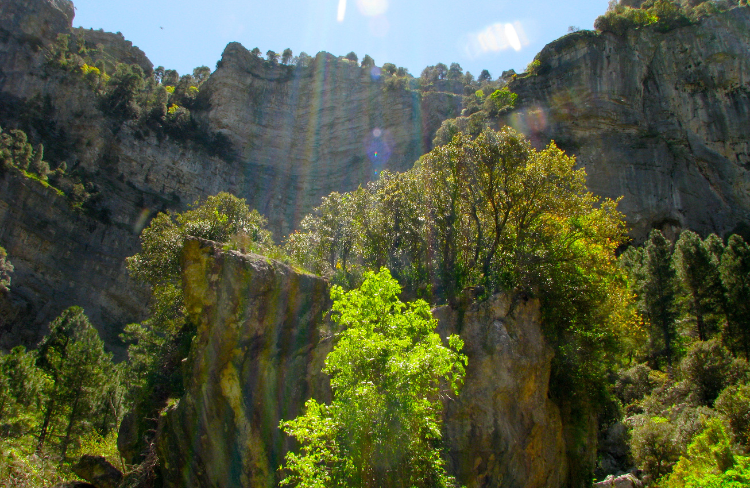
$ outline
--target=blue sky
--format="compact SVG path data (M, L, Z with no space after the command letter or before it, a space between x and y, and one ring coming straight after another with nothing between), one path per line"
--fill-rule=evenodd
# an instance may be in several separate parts
M567 33L569 25L590 30L596 17L607 9L607 0L530 1L516 0L466 0L462 1L424 0L213 0L200 2L193 0L130 0L126 2L101 0L74 0L77 12L72 25L123 33L125 37L143 50L154 64L177 70L181 74L190 73L195 66L206 65L213 69L227 43L236 40L249 49L259 47L263 53L270 49L279 53L289 46L295 54L304 51L311 55L324 50L340 57L353 50L361 58L368 53L379 66L387 61L406 68L417 77L426 65L456 62L476 76L485 68L496 78L504 70L512 68L520 72L543 46Z

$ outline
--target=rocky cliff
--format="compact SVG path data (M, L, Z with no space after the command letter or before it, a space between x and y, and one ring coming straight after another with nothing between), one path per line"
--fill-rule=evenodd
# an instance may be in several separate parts
M623 196L620 208L625 214L634 237L641 240L653 226L670 230L690 228L703 233L724 233L750 230L750 147L747 125L750 115L750 8L742 7L703 19L699 24L662 33L653 28L630 29L625 36L587 31L572 33L548 45L537 57L540 63L535 74L511 81L510 88L519 95L518 109L503 120L534 138L538 145L553 139L563 148L577 155L579 163L587 168L589 188L597 194L614 198Z
M322 315L329 306L327 284L322 279L304 274L266 258L221 250L221 246L208 241L188 240L183 253L183 280L188 314L198 329L185 368L186 393L168 413L157 443L166 486L225 487L275 486L278 480L277 469L291 443L278 428L279 420L297 417L306 398L330 399L330 385L320 370L334 339ZM486 302L470 306L461 317L447 306L434 311L442 335L460 331L469 361L464 387L458 398L446 401L445 430L449 469L467 487L515 486L540 487L562 486L566 478L563 428L558 408L547 398L552 352L542 336L538 303L499 295Z
M136 121L118 119L106 114L84 78L49 66L44 50L59 34L72 33L73 6L68 0L0 0L0 126L25 129L34 144L44 143L46 159L54 166L63 161L99 191L100 224L118 235L116 256L125 256L137 247L137 235L152 215L161 210L182 210L196 199L225 190L242 197L268 217L277 238L288 232L330 191L347 191L373 178L383 169L406 169L425 151L442 120L460 114L461 98L453 93L416 91L384 83L378 72L321 52L304 67L263 62L237 43L229 43L216 70L201 89L192 112L202 134L226 141L219 153L193 140L146 129ZM608 197L624 196L621 206L637 240L653 225L669 230L686 227L705 232L743 231L750 237L749 139L744 128L750 109L748 90L750 47L750 8L740 7L665 34L650 28L631 30L623 37L586 31L570 34L547 46L539 55L536 73L516 77L510 86L519 96L517 109L501 119L543 145L551 138L576 155L589 173L589 188ZM70 269L52 257L39 254L40 263L29 263L30 274L15 276L14 285L28 288L27 279L43 285L26 316L34 319L23 326L38 330L63 308L55 276L70 276ZM120 293L119 279L96 278L96 287L106 295L122 295L121 304L113 308L111 301L90 300L86 312L102 319L102 329L116 328L145 316L144 302L137 293ZM152 66L143 53L116 34L75 30L91 48L99 48L105 60L139 64L147 73ZM0 245L19 250L24 230L14 228L27 210L9 193L0 194L0 200L19 217L5 222ZM75 248L97 256L113 254L83 232L69 234ZM71 288L89 289L94 285L83 271L68 281ZM74 223L49 221L58 234ZM122 260L113 265L112 276L125 276ZM88 254L77 254L74 261L86 267ZM22 259L11 251L10 260Z
M115 120L105 113L84 78L48 65L45 49L62 33L80 37L107 62L136 63L149 73L152 65L142 52L119 35L71 28L73 4L66 0L0 0L0 124L4 129L23 128L34 144L44 143L46 159L54 166L65 160L69 169L83 175L101 194L100 208L108 218L100 222L118 237L109 275L125 276L123 257L135 252L138 234L150 217L163 210L183 210L195 200L226 190L245 199L268 217L277 238L288 232L329 192L350 190L372 179L384 169L404 170L426 150L442 120L460 113L460 96L441 93L420 94L401 88L387 90L376 72L322 52L306 68L267 64L236 43L229 43L216 70L201 92L193 114L207 134L222 133L233 147L222 149L235 157L219 157L198 143L145 130L134 121ZM111 301L90 298L86 309L114 339L117 330L127 322L140 320L145 314L144 300L129 282L87 277L89 254L77 252L72 261L82 267L75 274L51 255L14 254L24 243L16 239L26 231L15 227L27 210L11 193L0 193L0 200L17 219L6 220L0 243L10 250L10 260L29 259L30 274L16 273L13 292L16 303L30 280L39 283L37 297L24 317L32 317L27 336L38 336L44 325L65 307L56 277L66 276L69 288L104 290L98 295L122 295L122 303L113 308ZM112 254L84 231L70 234L71 246L64 252L87 248L90 255ZM76 223L50 220L51 234L63 233ZM50 201L65 215L65 199ZM7 337L4 346L21 340Z

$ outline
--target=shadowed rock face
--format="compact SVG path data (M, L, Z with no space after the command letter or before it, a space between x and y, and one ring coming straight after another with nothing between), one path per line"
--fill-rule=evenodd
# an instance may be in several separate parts
M586 167L589 188L595 193L612 198L623 196L620 209L625 213L635 239L642 240L652 225L666 229L689 228L704 233L716 232L721 235L750 222L750 140L747 129L750 112L750 8L737 8L703 20L700 24L662 33L646 28L629 31L626 37L582 31L568 35L548 45L538 56L541 64L536 75L514 81L510 88L519 94L520 108L505 121L530 135L539 146L553 139L563 148L576 154L580 164Z
M157 444L166 486L227 487L275 486L279 479L277 469L291 443L278 428L279 420L297 417L307 397L330 401L330 385L321 368L332 343L329 325L323 322L323 313L329 306L327 282L265 258L222 250L210 241L188 240L183 255L183 279L187 309L198 330L186 366L186 393L168 413ZM503 294L483 303L469 306L460 328L458 313L446 307L434 311L442 335L461 331L469 361L465 385L458 398L446 400L445 437L450 471L467 487L519 486L544 488L562 485L566 478L565 445L559 411L547 398L552 353L541 333L538 303L518 301L511 312L511 300Z

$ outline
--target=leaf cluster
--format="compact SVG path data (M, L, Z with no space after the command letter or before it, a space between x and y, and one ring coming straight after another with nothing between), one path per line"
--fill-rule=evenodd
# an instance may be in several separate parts
M458 336L450 336L447 347L435 332L436 322L431 316L428 304L421 300L405 304L398 299L400 288L386 268L377 273L367 272L360 288L346 292L340 287L333 287L331 294L333 301L332 318L341 328L336 346L326 359L324 372L330 374L334 398L330 405L323 405L314 400L307 401L304 415L280 425L286 433L296 438L302 446L301 454L288 453L285 469L288 476L281 483L301 487L324 486L451 486L455 483L446 473L440 451L443 396L457 393L463 380L466 357L459 353L463 345Z

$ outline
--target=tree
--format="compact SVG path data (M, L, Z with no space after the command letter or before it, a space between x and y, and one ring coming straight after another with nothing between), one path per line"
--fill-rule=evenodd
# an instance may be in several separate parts
M365 68L369 68L375 66L375 62L372 57L370 57L367 53L363 58L361 63L361 67Z
M9 274L13 272L14 268L12 264L8 258L6 250L0 245L0 292L5 292L9 291L11 283L11 278Z
M384 63L382 67L383 72L388 73L386 74L392 75L396 74L397 70L397 68L395 64L391 63Z
M488 82L492 79L491 75L488 70L484 69L483 69L480 74L477 80L481 83Z
M251 54L256 57L260 58L261 56L261 52L259 48L257 47L256 47L251 50Z
M447 77L448 79L455 80L461 79L463 76L463 70L459 63L451 63L449 70L448 68Z
M725 290L728 329L724 338L732 348L736 343L744 353L746 359L750 361L750 247L739 235L731 235L721 259L720 270L721 279Z
M349 52L344 58L355 63L359 62L356 53L352 52Z
M293 54L291 48L287 48L282 52L281 59L282 64L289 64L293 57Z
M723 302L724 294L720 277L719 268L721 256L721 241L714 235L713 239L707 238L705 243L695 232L685 230L681 234L675 246L674 261L675 268L684 288L687 292L689 308L696 321L696 330L699 341L707 341L718 329L719 321L723 311ZM719 247L713 250L709 246Z
M272 50L268 50L266 54L267 58L267 61L273 65L274 64L278 63L279 55L280 54L278 54Z
M657 228L650 233L645 249L643 274L645 278L642 289L645 311L652 327L651 336L651 351L656 354L659 335L663 342L663 350L659 353L665 356L668 365L671 367L674 355L675 323L678 315L677 304L677 284L676 275L672 262L672 245ZM654 356L651 361L657 361Z
M205 66L201 66L193 69L193 77L197 86L202 85L210 77L211 71L209 67Z
M37 365L50 376L52 384L44 410L44 416L36 449L42 449L55 419L59 418L64 420L61 426L64 430L61 443L61 456L64 460L71 439L81 421L88 418L98 405L104 390L112 379L114 370L110 354L104 352L103 344L98 334L80 307L70 307L50 324L50 332L39 345Z
M287 453L285 469L287 475L282 484L304 487L349 486L356 487L393 486L429 487L453 486L456 482L447 475L440 455L442 402L441 394L456 394L463 380L466 358L459 353L463 345L457 336L448 337L448 347L435 332L436 322L431 316L428 304L421 300L405 304L398 299L400 287L387 270L383 269L378 273L368 272L361 287L349 292L334 286L331 291L333 320L342 328L338 342L326 359L324 371L330 375L334 398L329 406L310 399L306 404L304 415L281 424L281 428L301 443L301 454Z
M448 67L443 63L439 63L435 65L435 73L438 80L442 80L445 79L448 73Z
M184 240L188 235L226 243L233 237L239 238L251 245L250 250L262 251L271 249L273 245L270 232L265 229L266 221L256 210L250 210L245 201L222 191L215 196L208 197L203 203L195 202L192 209L179 214L159 213L141 233L141 252L127 259L127 266L132 277L152 287L151 315L147 322L149 326L170 334L180 329L184 322L179 259Z

